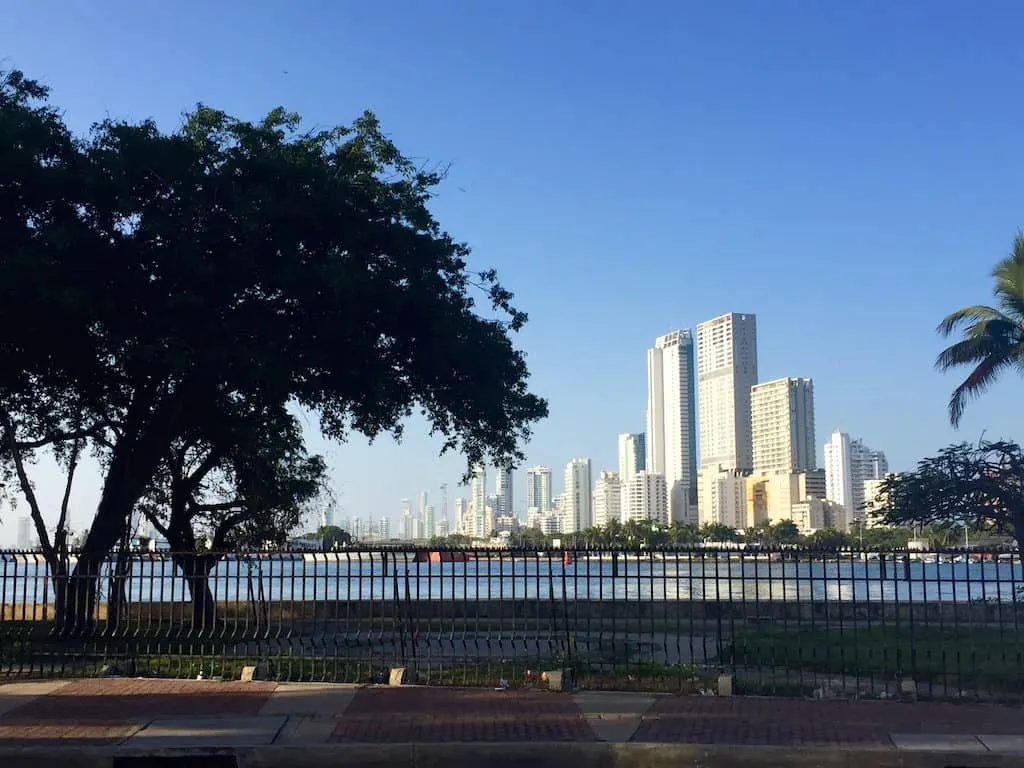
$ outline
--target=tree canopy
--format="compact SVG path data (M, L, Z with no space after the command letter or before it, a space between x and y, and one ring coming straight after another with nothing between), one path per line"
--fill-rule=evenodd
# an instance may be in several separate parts
M952 344L940 353L936 361L936 367L943 372L962 367L971 367L970 373L953 391L948 406L950 422L955 426L959 425L967 401L983 394L1004 371L1024 369L1024 234L1017 234L1011 253L998 263L992 274L995 281L994 292L997 306L979 305L967 306L950 314L940 323L938 330L945 338L962 329L963 338Z
M941 450L937 456L922 459L914 471L888 476L881 484L877 499L867 506L871 515L889 525L904 526L914 525L971 526L976 530L1007 534L1019 539L1020 532L1024 530L1024 454L1018 444L1007 441L982 441L977 444L959 443Z
M469 466L486 459L501 466L518 463L533 424L548 413L545 401L529 391L525 356L513 346L512 336L526 320L492 270L469 268L469 248L443 230L428 207L441 175L415 166L383 133L374 115L365 113L349 126L305 131L298 116L278 107L254 122L199 104L176 131L163 132L152 122L101 121L87 136L73 136L43 87L17 72L0 73L0 352L0 405L6 462L47 449L69 456L69 446L85 446L100 456L105 473L102 496L78 565L94 566L118 542L133 511L178 449L194 436L226 442L227 454L239 445L231 430L211 431L226 403L274 410L292 404L317 414L324 435L343 441L353 430L373 438L387 432L401 437L404 419L419 410L447 449L463 453Z

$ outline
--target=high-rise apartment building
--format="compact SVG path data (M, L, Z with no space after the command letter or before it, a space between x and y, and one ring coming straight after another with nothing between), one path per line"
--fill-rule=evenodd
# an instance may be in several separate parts
M529 509L533 509L542 514L553 510L551 475L551 470L546 466L539 465L527 470L527 505Z
M410 499L402 499L401 503L400 529L401 539L408 541L413 539L413 518ZM356 532L357 538L363 538L361 532Z
M701 454L700 459L701 470L753 470L751 410L751 391L757 380L756 320L753 314L728 313L697 325L696 333L699 425Z
M649 520L661 524L667 523L669 518L667 482L662 474L645 471L641 471L634 474L628 483L623 484L622 522Z
M427 539L433 538L436 534L436 515L434 506L429 504L424 507L422 518L422 538Z
M888 464L884 453L867 447L860 439L851 440L847 433L835 431L824 448L826 483L826 499L843 506L848 522L863 521L866 513L862 508L865 502L865 481L883 479L888 472Z
M635 473L646 469L646 433L623 433L618 436L618 457L619 475L621 482L625 483L629 481Z
M564 480L563 505L561 510L562 522L562 533L572 533L587 529L593 525L592 500L591 459L574 459L566 465Z
M513 515L513 481L511 469L496 468L496 474L495 493L497 500L495 510L496 515L500 517Z
M593 527L603 527L613 520L617 521L621 520L622 500L622 483L618 472L602 471L595 485L593 497Z
M696 442L693 341L690 330L675 330L657 338L654 347L647 353L648 387L646 448L645 470L664 476L668 490L668 502L671 521L696 522L697 449Z
M475 534L473 521L469 513L469 505L467 499L462 497L455 498L454 506L455 512L455 529L458 534L464 536L472 536Z
M482 464L477 464L473 470L470 485L470 503L474 520L472 536L483 537L489 534L489 530L485 532L487 499L486 486L486 467Z
M19 517L17 525L16 546L19 549L28 549L33 548L33 521L29 516Z
M783 378L754 385L751 390L752 457L754 473L781 472L802 472L815 469L816 461L813 385L810 378Z

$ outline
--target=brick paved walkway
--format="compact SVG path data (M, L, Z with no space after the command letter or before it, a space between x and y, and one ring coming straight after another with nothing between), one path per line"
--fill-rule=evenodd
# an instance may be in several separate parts
M8 713L0 722L13 720L118 721L129 722L164 717L184 717L230 715L241 716L258 714L275 689L276 683L256 682L252 683L173 680L121 679L83 679L74 681L53 693L36 699Z
M747 697L691 697L660 697L645 715L632 739L638 742L771 745L787 746L812 745L889 746L891 733L992 734L1024 734L1024 718L1020 709L985 705L920 702L914 704L873 701L817 701Z
M498 742L529 742L594 741L595 737L570 696L535 692L508 692L481 690L420 689L367 689L357 693L330 739L335 742L352 743Z
M367 688L203 681L96 679L71 681L42 696L6 699L15 705L0 715L0 747L27 745L121 744L158 720L197 718L206 722L195 727L215 728L218 718L261 720L287 721L287 726L267 737L277 743L382 744L464 742L590 742L598 740L715 745L752 745L893 748L893 734L929 734L937 736L1015 735L1024 750L1024 713L1021 709L974 704L819 701L741 697L685 697L588 694L576 697L558 693L431 688Z

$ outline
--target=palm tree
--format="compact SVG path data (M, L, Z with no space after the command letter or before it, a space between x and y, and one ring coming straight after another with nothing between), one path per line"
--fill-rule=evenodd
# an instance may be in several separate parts
M973 370L953 392L949 402L949 418L954 427L958 426L967 401L983 394L1004 370L1012 368L1024 371L1024 232L1015 237L1012 253L998 263L992 274L996 282L994 292L998 306L977 305L965 307L947 316L938 327L937 331L946 338L962 327L964 337L941 352L936 361L936 368L943 373L960 366L973 366Z

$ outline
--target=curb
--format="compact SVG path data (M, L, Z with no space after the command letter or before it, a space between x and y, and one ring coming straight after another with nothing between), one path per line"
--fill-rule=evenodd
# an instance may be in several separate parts
M785 747L633 743L441 743L437 744L350 744L280 747L252 747L233 749L169 749L151 750L114 747L0 747L0 764L5 768L37 768L41 764L59 764L63 768L122 768L201 765L196 759L208 758L211 768L315 768L326 766L375 766L397 768L477 768L484 763L490 768L520 768L527 763L533 768L563 768L570 763L576 768L665 768L683 766L706 768L763 768L770 765L791 768L937 768L1024 768L1024 754L1010 754L896 750L891 748Z

